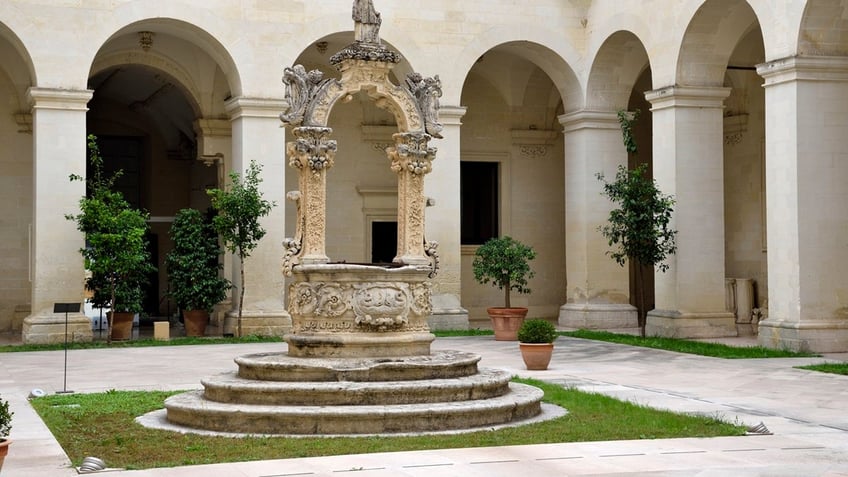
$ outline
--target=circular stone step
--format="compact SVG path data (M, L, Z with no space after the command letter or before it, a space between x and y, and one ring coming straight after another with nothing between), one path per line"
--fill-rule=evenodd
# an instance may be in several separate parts
M477 371L477 365L481 356L472 353L446 350L437 351L425 356L362 358L308 358L288 356L284 353L263 353L240 356L234 359L239 368L238 374L240 378L267 381L293 381L297 382L316 381L322 382L331 381L392 381L454 378L474 375Z
M439 403L360 406L287 406L220 403L204 399L202 390L172 396L165 401L168 421L174 424L205 430L251 434L302 435L343 434L347 435L437 431L483 427L517 421L535 416L541 412L540 403L543 393L540 389L519 383L509 383L510 392L490 399Z
M359 382L289 382L249 380L237 376L235 372L223 373L202 380L205 398L211 401L229 403L308 406L401 404L444 402L485 399L502 395L509 391L508 385L512 374L502 370L482 369L477 375L447 379Z

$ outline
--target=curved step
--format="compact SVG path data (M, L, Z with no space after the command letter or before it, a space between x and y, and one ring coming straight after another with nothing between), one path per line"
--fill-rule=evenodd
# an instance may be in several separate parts
M201 381L205 389L204 397L211 401L226 403L309 406L403 404L444 402L485 399L502 395L509 391L508 385L512 374L502 370L481 369L477 375L446 379L363 382L290 382L249 380L239 377L233 372L219 374Z
M174 424L215 431L253 434L302 435L342 435L417 432L483 427L517 421L535 416L541 412L540 403L543 393L540 389L517 383L509 383L509 393L490 399L440 403L382 405L368 406L298 406L252 405L214 402L203 398L201 390L172 396L165 401L167 420Z
M430 355L423 356L366 358L306 358L289 356L283 353L262 353L236 357L235 361L239 368L238 374L240 378L268 381L322 382L333 381L354 381L358 382L439 379L453 378L474 375L477 371L477 365L481 356L471 353L447 350L434 352Z

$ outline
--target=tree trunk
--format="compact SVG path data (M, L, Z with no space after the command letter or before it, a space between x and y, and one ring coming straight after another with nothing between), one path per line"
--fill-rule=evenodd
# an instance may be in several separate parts
M637 309L638 323L640 330L640 335L643 339L646 333L646 312L647 314L645 299L645 293L644 266L641 262L637 262L638 271L637 272L637 287L639 290L639 301Z
M237 325L237 336L240 337L242 336L242 313L245 288L244 258L240 256L240 270L241 284L240 291L238 312Z

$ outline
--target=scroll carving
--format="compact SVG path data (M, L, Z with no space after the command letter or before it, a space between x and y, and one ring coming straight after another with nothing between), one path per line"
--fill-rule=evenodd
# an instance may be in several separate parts
M406 84L409 91L416 100L419 109L424 120L425 131L433 137L438 138L443 138L440 134L443 127L439 121L438 115L439 107L439 99L442 95L441 82L438 75L434 77L424 77L419 73L413 73L407 74Z

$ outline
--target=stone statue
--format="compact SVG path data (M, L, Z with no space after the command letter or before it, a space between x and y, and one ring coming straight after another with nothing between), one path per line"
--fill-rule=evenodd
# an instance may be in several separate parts
M406 79L406 84L408 89L415 98L425 122L425 132L436 138L442 138L440 131L444 128L439 122L438 114L439 106L439 98L442 94L441 83L438 75L432 78L428 77L424 77L419 73L410 73Z
M381 16L374 8L372 0L355 0L353 4L352 13L352 17L355 23L355 40L360 42L380 44L379 31L381 23Z

